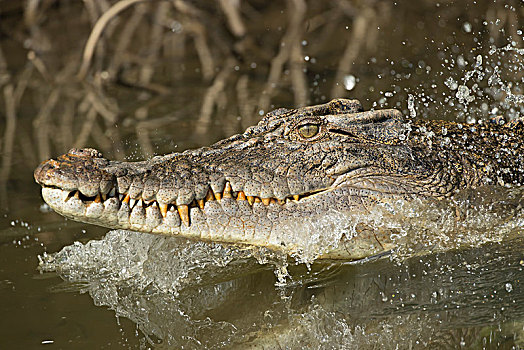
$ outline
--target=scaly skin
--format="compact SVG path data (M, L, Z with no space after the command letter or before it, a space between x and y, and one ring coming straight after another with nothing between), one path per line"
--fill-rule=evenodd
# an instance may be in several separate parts
M104 159L98 151L91 149L73 149L60 157L43 162L35 171L35 180L42 185L43 199L57 212L72 219L108 227L152 233L175 235L202 240L258 246L293 254L301 250L286 229L299 226L304 219L323 220L336 226L336 213L365 213L373 205L393 199L425 198L438 200L449 197L460 190L484 185L505 186L521 186L524 182L524 122L519 120L508 123L498 120L473 125L431 120L405 121L398 110L363 111L359 101L338 99L325 104L291 110L279 109L270 113L256 126L208 147L158 157L142 162L117 162ZM318 257L351 260L370 256L395 248L388 232L369 232L365 230L355 237L342 236L338 246L327 247Z

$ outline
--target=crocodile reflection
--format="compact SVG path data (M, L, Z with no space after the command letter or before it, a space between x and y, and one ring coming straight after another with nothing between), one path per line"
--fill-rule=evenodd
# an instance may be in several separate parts
M142 234L123 231L113 231L96 246L80 245L67 247L42 263L41 268L59 270L67 286L80 282L84 291L88 291L96 305L105 305L135 322L151 344L158 344L170 348L197 348L236 347L240 349L281 348L399 348L448 348L490 346L497 348L523 345L522 322L524 314L524 261L521 253L524 249L523 238L496 243L489 243L480 247L409 258L401 264L384 259L364 264L312 265L310 272L302 265L289 267L291 274L287 284L280 288L274 288L275 278L273 268L260 269L259 264L236 251L219 246L210 247L200 243L192 243L171 237L148 236L146 245ZM115 258L99 251L116 251L116 246L129 251L128 265L116 264L103 260ZM91 255L109 271L102 272L87 259L83 265L77 262ZM125 274L139 265L135 278ZM178 261L187 261L179 270L173 263ZM197 261L190 264L187 254ZM233 273L223 276L228 269Z

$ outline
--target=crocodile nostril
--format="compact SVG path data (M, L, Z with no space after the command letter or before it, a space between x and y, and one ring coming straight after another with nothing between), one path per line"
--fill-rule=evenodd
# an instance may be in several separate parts
M57 161L53 159L49 159L46 163L50 166L54 168L58 168L60 167L60 163Z

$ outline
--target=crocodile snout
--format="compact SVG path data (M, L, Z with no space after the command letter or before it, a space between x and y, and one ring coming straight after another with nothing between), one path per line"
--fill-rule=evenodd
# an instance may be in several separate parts
M91 148L79 149L73 148L67 153L55 159L50 159L43 162L34 170L34 177L36 182L43 186L50 187L56 187L68 191L78 190L86 196L95 196L99 193L106 193L112 186L114 176L100 169L100 165L103 165L109 161L104 159L99 151Z

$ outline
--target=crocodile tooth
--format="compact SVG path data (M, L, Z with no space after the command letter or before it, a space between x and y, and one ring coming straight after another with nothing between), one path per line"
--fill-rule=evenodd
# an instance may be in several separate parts
M124 197L124 194L119 193L118 196L120 201L122 201Z
M163 217L165 218L167 213L168 207L168 205L167 204L163 204L155 202L159 207L160 209L160 211Z
M243 191L240 191L239 193L238 191L237 200L246 200L246 197L244 192Z
M261 201L262 200L258 197L255 197L254 202L256 203L260 203Z
M253 205L255 201L255 197L251 196L247 196L248 203L251 205Z
M204 205L205 205L204 199L199 199L201 200L197 200L198 206L201 208L199 209L204 209Z
M183 223L184 222L188 228L190 224L189 217L188 205L178 205L177 208L179 215Z
M270 203L275 204L277 204L278 203L276 199L275 198L271 198L270 201Z
M80 191L77 190L74 195L74 196L76 199L80 199Z
M101 196L103 201L107 200L107 194L103 194L102 192Z
M128 194L126 194L124 199L121 201L126 203L129 204L130 200L130 195Z
M213 191L214 196L216 200L221 200L222 196L223 195L219 192L215 192Z
M278 198L278 202L280 205L284 205L285 204L285 200L279 199Z
M294 200L297 201L299 200L299 195L293 195Z
M109 193L110 198L111 197L115 197L116 193L116 189L113 187Z
M227 181L223 192L223 198L232 198L232 194L231 193L232 191L231 184L228 182Z
M76 191L72 191L68 193L67 197L64 201L66 202L75 195Z
M95 203L100 203L102 201L101 198L100 193L98 194L97 195L94 200Z
M132 210L137 202L137 200L133 198L130 198L130 207Z
M262 198L261 200L265 206L269 205L270 203L270 198Z
M205 198L205 201L215 200L213 193L211 189L209 189L207 194Z
M165 224L170 226L171 227L180 227L181 223L180 221L180 217L176 209L176 205L169 204L168 207L169 208L165 218L164 217L164 222Z

